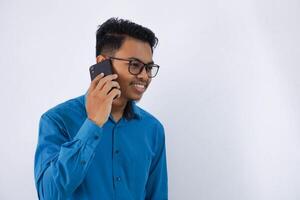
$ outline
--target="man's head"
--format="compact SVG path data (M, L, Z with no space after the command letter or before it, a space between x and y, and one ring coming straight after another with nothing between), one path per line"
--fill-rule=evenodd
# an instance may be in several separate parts
M148 65L149 67L142 69L141 73L137 74L134 70L134 65L143 63L145 64L149 64L153 63L153 49L157 46L158 40L153 32L149 29L130 21L116 18L111 18L98 27L96 35L96 57L97 62L100 62L111 57L114 73L118 74L118 79L121 89L121 98L128 100L140 100L143 93L149 85L152 79L150 69L155 69L156 65Z

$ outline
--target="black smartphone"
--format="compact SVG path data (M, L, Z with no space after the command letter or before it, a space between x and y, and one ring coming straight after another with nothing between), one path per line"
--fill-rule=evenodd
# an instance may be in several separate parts
M97 76L101 73L104 73L104 76L109 75L113 73L112 71L112 67L111 60L109 59L107 59L103 61L91 66L89 69L90 73L91 81Z

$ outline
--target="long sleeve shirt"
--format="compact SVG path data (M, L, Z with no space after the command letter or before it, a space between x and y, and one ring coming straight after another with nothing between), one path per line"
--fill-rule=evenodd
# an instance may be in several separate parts
M163 125L153 116L149 113L136 105L135 101L131 101L134 118L129 120L123 117L116 123L110 114L108 121L102 127L97 125L87 117L85 106L86 98L86 94L70 100L69 100L50 109L41 116L39 124L39 131L38 142L35 155L34 171L36 187L39 199L56 200L60 199L81 200L94 200L98 199L105 200L164 200L168 199L167 165L166 160L165 137Z

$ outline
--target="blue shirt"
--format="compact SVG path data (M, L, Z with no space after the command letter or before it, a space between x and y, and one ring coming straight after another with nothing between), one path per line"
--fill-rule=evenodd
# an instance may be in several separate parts
M161 123L153 116L136 105L134 101L130 101L134 118L129 119L123 117L116 123L111 115L106 123L101 127L97 125L89 119L87 117L85 106L86 95L83 95L67 101L58 105L44 113L41 117L39 125L39 134L37 147L35 157L34 169L36 186L39 199L56 200L61 199L100 200L140 200L144 199L159 200L168 200L167 171L164 128Z

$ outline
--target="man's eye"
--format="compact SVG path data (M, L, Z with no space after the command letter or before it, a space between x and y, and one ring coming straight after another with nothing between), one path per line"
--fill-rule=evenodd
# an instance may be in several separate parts
M151 71L153 68L153 66L148 66L145 68L149 71Z
M136 68L137 68L141 67L141 63L137 62L131 62L131 65Z

